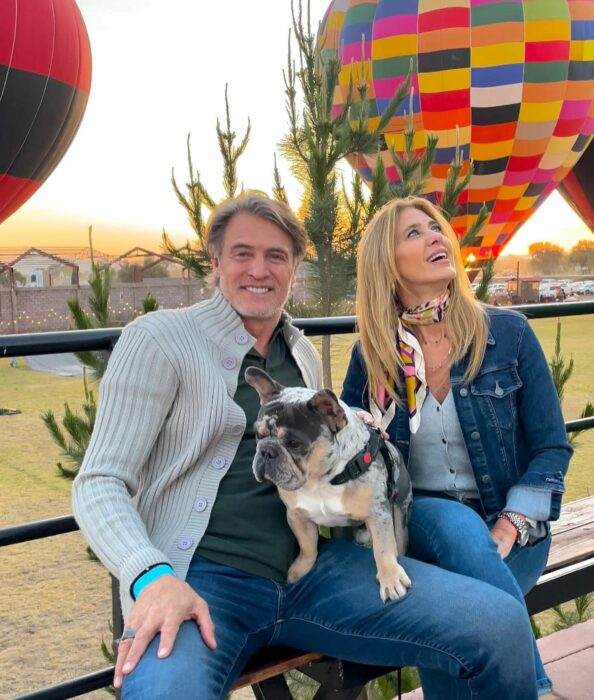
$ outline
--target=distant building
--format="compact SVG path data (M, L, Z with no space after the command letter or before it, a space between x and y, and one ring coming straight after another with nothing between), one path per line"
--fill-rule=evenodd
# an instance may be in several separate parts
M50 246L43 249L32 247L26 248L22 247L0 248L0 262L22 275L25 279L24 286L33 287L67 286L87 283L89 277L91 273L91 260L88 248L54 246ZM112 257L100 251L94 251L95 262L101 264L108 264Z

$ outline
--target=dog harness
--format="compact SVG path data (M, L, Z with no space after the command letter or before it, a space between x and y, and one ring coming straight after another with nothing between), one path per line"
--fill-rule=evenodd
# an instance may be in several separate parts
M363 450L353 457L345 466L344 470L329 481L333 485L341 485L350 481L356 479L366 472L374 461L380 452L387 470L387 488L389 501L392 502L396 500L398 492L394 477L395 470L393 458L387 446L385 441L381 436L379 430L375 428L368 428L369 434L369 438L367 443Z

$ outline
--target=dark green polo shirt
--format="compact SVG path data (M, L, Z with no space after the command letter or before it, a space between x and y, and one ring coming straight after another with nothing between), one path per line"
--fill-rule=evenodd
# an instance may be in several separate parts
M277 581L286 581L288 569L298 553L298 545L286 519L286 509L278 494L276 486L268 481L257 483L252 470L252 463L256 448L254 425L261 404L256 390L247 384L244 378L245 369L250 366L260 367L284 386L304 386L303 379L284 339L281 323L274 332L269 345L267 357L263 357L252 348L245 357L239 373L238 384L234 400L246 413L246 429L231 466L221 482L207 529L197 549L198 554L210 560Z

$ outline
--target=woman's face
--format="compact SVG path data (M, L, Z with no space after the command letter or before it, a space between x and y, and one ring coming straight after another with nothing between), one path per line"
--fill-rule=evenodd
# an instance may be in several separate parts
M407 307L416 306L437 297L445 291L449 283L456 275L450 239L442 232L439 223L422 211L413 207L408 207L401 210L398 219L396 234L395 262L401 282L398 295L402 304Z

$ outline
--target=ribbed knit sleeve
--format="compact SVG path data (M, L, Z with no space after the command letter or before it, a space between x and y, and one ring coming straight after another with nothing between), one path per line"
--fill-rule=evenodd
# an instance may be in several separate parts
M159 345L148 332L136 324L125 329L113 352L101 385L99 407L94 431L79 474L73 485L73 508L76 519L95 553L124 586L128 587L141 570L161 561L168 561L166 554L153 546L132 498L138 489L141 470L146 462L177 391L179 382L177 373Z

